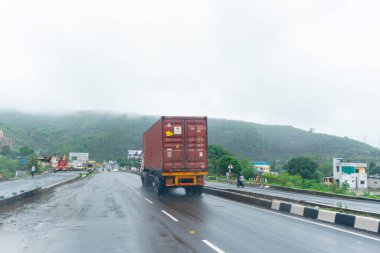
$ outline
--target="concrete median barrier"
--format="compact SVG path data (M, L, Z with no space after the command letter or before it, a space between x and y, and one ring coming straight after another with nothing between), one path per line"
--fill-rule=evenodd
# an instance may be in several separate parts
M318 216L317 218L318 220L327 222L331 223L335 223L335 220L336 212L334 212L326 210L319 210L318 212Z
M282 202L281 201L279 209L280 211L290 213L290 211L292 206L293 205L288 203Z
M13 196L0 198L0 208L25 200L38 194L44 193L54 189L60 186L71 183L79 179L80 177L81 176L76 176L78 177L73 178L53 184L42 188L43 187L38 187L34 189L28 190L21 190L20 193L14 192L12 194L12 195Z
M373 232L377 233L376 232L380 233L379 228L380 230L379 221L379 220L367 217L356 216L355 221L354 227L360 229L369 231Z
M342 213L336 213L335 222L337 224L346 225L344 226L354 227L356 216Z
M0 208L14 203L25 199L33 196L41 192L41 188L39 187L31 190L25 190L19 194L14 194L11 196L7 198L4 198L0 200Z
M290 213L297 215L302 216L304 215L304 211L305 207L300 205L292 204L291 207Z
M319 210L314 208L306 207L304 207L304 212L302 216L309 218L316 219L318 218Z
M298 203L284 202L283 200L273 199L270 200L256 197L251 194L244 194L227 190L223 190L210 187L205 187L203 192L247 204L259 206L268 209L272 209L277 211L289 213L291 214L325 222L337 224L371 232L380 233L380 220L361 216L348 214L315 208L302 205Z
M63 185L71 183L81 178L81 175L76 176L78 177L73 178L60 182L44 187L41 190L41 192L44 192L52 190L60 186L64 186Z

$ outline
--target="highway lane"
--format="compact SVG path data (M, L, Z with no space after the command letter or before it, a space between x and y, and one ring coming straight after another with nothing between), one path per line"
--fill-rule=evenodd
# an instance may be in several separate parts
M90 180L86 179L59 188L54 194L44 197L35 203L26 205L10 214L0 216L0 245L8 252L240 252L377 252L380 247L380 237L371 234L361 233L352 230L342 231L327 227L322 223L311 223L298 218L240 204L205 194L201 197L186 197L182 189L173 190L168 196L157 198L153 192L142 188L139 177L134 174L105 172L96 175Z
M34 189L39 187L44 188L54 184L58 183L77 177L79 174L79 172L64 172L62 173L53 173L38 175L33 176L35 177L27 177L15 180L11 180L2 182L0 182L0 196L9 197L13 195L13 193L20 193L20 191L26 191Z
M336 207L340 202L342 205L342 207L364 211L366 211L380 214L380 202L367 201L363 200L354 200L335 197L320 196L307 194L303 193L297 193L284 191L273 189L266 189L255 187L249 187L239 188L235 185L222 183L206 182L206 186L215 187L221 189L232 189L236 190L247 191L264 194L276 197L280 197L292 199L299 201L307 201L315 203L320 204L330 205Z

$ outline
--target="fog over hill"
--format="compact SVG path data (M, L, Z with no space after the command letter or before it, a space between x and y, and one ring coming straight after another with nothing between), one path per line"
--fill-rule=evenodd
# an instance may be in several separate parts
M0 111L0 128L4 128L5 136L14 139L14 148L17 149L23 146L27 146L44 153L59 153L71 151L90 152L91 158L98 160L126 157L128 149L142 149L142 134L160 117L106 112L87 111L63 114L35 114L10 111ZM364 143L347 138L343 138L325 134L308 132L289 126L265 125L241 121L209 118L208 122L209 144L217 144L230 151L238 157L257 160L285 160L296 156L307 155L320 160L330 159L335 156L344 157L350 159L377 159L379 155L379 150Z

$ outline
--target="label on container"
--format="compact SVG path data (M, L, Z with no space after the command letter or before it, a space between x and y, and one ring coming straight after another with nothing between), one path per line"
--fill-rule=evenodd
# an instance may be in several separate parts
M182 128L179 126L175 127L174 128L174 134L178 135L182 134Z
M166 136L168 137L173 136L173 132L169 131L166 131Z

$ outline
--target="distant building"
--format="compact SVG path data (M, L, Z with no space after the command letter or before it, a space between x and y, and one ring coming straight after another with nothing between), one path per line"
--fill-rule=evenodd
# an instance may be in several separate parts
M5 147L9 147L11 150L13 145L13 140L9 138L5 138L3 131L3 129L0 129L0 151Z
M269 162L263 161L253 161L249 162L250 165L259 172L262 173L269 173L270 171L270 166Z
M74 167L81 166L88 163L89 157L89 153L82 153L74 152L70 152L69 155L69 161L71 165L72 166Z
M137 159L137 160L141 159L142 155L142 150L128 150L128 160L133 159Z
M323 179L323 183L326 185L332 185L334 183L334 179L333 176L327 176L329 177L324 177Z
M368 188L375 189L380 189L380 175L379 177L371 176L372 177L368 177Z
M334 182L341 186L345 183L349 183L350 189L365 189L368 187L367 176L366 170L367 170L367 163L347 163L341 158L333 158L333 176Z
M42 157L38 157L37 160L39 160L41 164L43 167L47 167L51 166L51 162L52 158L51 156L40 156Z

